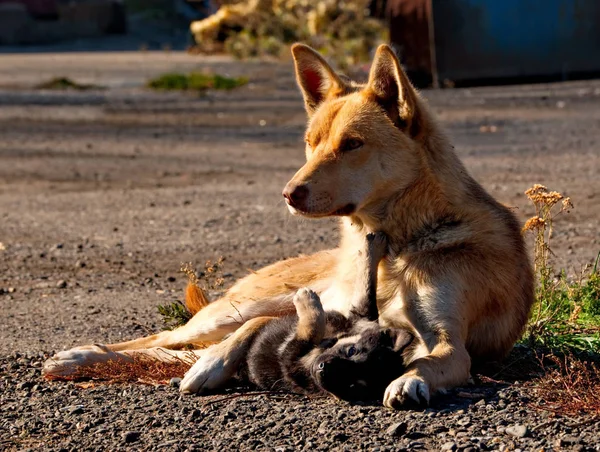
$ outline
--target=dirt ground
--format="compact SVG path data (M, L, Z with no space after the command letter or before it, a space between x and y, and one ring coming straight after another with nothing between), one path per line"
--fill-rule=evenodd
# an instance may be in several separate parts
M0 448L7 450L41 449L48 450L232 450L241 449L440 450L599 450L599 427L588 416L568 417L533 408L536 396L527 386L494 384L458 390L437 398L427 410L394 412L375 406L350 405L328 399L264 395L194 397L179 395L175 388L121 385L82 389L71 383L51 383L41 379L40 364L51 352L87 343L107 343L136 337L162 328L156 306L181 298L186 279L178 271L181 263L191 261L201 269L206 261L224 257L226 287L251 270L282 258L335 246L338 237L334 221L306 221L289 216L281 197L281 189L303 162L302 138L305 116L290 62L234 62L222 57L196 57L174 52L3 54L0 61ZM558 219L553 242L557 265L575 275L600 252L600 80L553 84L432 91L424 92L456 145L456 150L475 177L498 199L514 208L523 222L533 212L522 192L536 182L572 197L576 210ZM208 93L204 96L150 92L142 87L149 77L172 70L185 71L196 69L249 77L250 84L231 93ZM36 91L31 86L55 76L67 76L79 82L100 85L106 89L76 92Z

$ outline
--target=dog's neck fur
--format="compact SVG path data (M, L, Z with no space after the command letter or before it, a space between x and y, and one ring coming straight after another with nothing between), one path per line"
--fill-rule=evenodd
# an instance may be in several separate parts
M428 130L422 132L417 138L421 159L413 181L406 187L379 201L370 203L353 215L342 220L342 236L358 234L363 235L369 232L382 231L388 236L391 249L395 254L400 254L406 245L417 232L428 226L448 218L451 212L456 212L456 205L465 207L476 202L476 197L468 195L469 188L474 182L454 152L453 147L432 118L427 118ZM428 114L425 105L421 105L422 114ZM455 171L458 167L462 171Z

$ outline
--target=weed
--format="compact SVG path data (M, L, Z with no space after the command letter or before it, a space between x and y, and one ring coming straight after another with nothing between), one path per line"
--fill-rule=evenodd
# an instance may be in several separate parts
M188 74L174 73L168 73L160 76L147 82L147 87L158 90L168 90L191 91L202 92L210 89L221 90L230 90L244 85L248 83L248 79L243 77L233 78L223 76L216 74L206 74L193 72Z
M524 337L531 347L542 347L558 352L567 352L595 354L600 350L600 276L597 258L594 266L585 268L576 280L570 282L565 271L556 272L551 263L552 251L550 245L553 233L553 223L557 216L570 211L573 207L571 200L557 192L548 190L545 186L537 184L525 192L535 207L536 215L528 220L523 228L523 232L532 232L534 236L534 255L535 271L537 279L536 298L531 317Z
M565 355L561 357L553 356L540 358L540 362L545 374L532 383L537 396L535 404L539 407L563 415L591 414L600 415L600 367L596 363L580 360L570 355Z
M159 305L157 308L159 313L162 317L164 325L164 329L172 330L187 323L193 315L181 301L177 300L165 305Z
M192 317L196 313L208 304L208 300L204 293L207 290L218 290L222 288L224 281L222 274L222 266L225 258L221 257L215 262L206 261L204 271L197 273L190 262L182 264L180 271L188 276L188 284L186 289L185 304L178 300L166 305L159 305L157 309L162 316L165 329L173 329L186 324Z

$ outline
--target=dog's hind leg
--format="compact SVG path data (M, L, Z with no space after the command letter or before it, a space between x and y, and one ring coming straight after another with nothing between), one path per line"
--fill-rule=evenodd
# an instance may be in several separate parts
M258 317L248 321L229 337L223 341L208 348L185 375L180 385L180 391L186 393L196 393L221 387L236 374L258 332L274 318L272 317Z
M142 356L160 361L169 363L182 361L191 365L201 356L204 350L171 350L160 347L149 348L145 349L133 349L121 352L117 352L110 350L106 345L96 344L60 352L45 362L44 367L44 374L57 377L65 377L74 375L81 366L91 366L98 363L104 363L109 361L132 362L135 356Z
M308 286L317 292L322 292L330 285L336 268L337 250L327 250L308 256L303 256L278 262L249 275L236 283L222 298L211 303L198 312L186 325L171 331L167 331L130 341L98 347L94 346L79 347L59 353L44 363L43 373L51 375L60 368L61 374L77 372L77 366L84 366L96 362L108 360L106 353L161 347L169 349L179 349L189 344L220 341L228 334L233 332L250 319L262 316L271 316L276 317L294 313L293 297L297 289Z

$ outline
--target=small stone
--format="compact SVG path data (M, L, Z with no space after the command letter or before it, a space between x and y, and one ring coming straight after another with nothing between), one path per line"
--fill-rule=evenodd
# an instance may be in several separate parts
M63 289L67 287L67 282L64 280L60 280L56 283L56 287L60 289Z
M78 405L73 407L71 408L73 409L69 410L69 414L74 415L82 414L84 412L83 407L83 405Z
M453 442L445 442L441 447L441 451L456 451L457 449L457 444Z
M7 291L10 294L16 292L16 288L12 287L9 287Z
M519 424L517 424L512 426L506 427L505 432L510 435L518 438L522 438L526 436L529 432L527 426Z
M182 378L176 377L172 378L171 378L169 382L169 386L176 388L179 388Z
M84 268L86 267L86 263L80 260L77 260L75 264L75 267L78 268Z
M570 435L566 435L559 439L560 443L560 446L571 446L579 443L580 439L576 437Z
M343 433L337 433L333 436L333 440L339 442L344 442L348 440L349 438L349 436Z
M459 419L457 423L462 426L465 427L467 427L471 425L471 419L468 417L464 417L460 419Z
M122 434L123 439L125 443L130 443L138 441L140 437L140 432L134 431L127 431Z
M392 436L400 436L404 435L407 431L409 425L405 422L399 422L391 425L386 429L386 434Z

